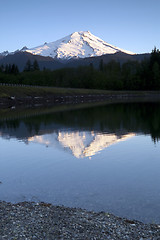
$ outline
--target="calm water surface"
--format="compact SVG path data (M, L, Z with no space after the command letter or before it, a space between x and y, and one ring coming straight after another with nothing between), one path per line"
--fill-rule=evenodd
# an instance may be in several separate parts
M38 114L34 116L27 117L20 115L15 111L8 115L1 115L0 120L0 182L0 200L16 202L23 201L41 201L50 202L56 205L63 205L73 207L80 207L90 210L111 212L119 216L140 220L146 222L155 222L160 223L160 111L160 103L121 103L75 110L63 111L44 114Z

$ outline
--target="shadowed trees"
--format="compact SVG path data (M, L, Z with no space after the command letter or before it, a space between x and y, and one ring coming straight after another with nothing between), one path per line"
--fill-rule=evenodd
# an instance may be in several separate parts
M33 71L39 71L40 70L39 65L37 61L38 60L34 60L33 65L29 59L28 60L26 63L26 67L25 65L24 71L28 72Z

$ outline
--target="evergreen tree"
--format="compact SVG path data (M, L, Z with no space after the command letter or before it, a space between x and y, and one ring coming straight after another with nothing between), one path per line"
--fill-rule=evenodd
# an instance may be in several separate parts
M150 64L151 70L153 66L156 61L160 67L160 52L158 48L157 50L155 46L154 51L153 49L151 55L150 60Z
M33 65L33 70L36 71L40 70L37 60L34 60Z
M15 74L15 67L16 67L14 63L11 67L11 71L10 72L11 74Z
M9 73L14 74L15 74L15 75L19 73L19 70L17 65L13 64L11 67L11 72Z
M30 62L29 58L26 63L26 67L25 65L24 71L27 71L28 72L32 70L31 60Z

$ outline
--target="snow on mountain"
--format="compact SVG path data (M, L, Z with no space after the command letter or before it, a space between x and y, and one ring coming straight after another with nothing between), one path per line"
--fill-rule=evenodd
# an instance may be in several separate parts
M5 52L0 53L0 56L4 56L3 57L8 55L10 53L7 51L3 51Z
M1 53L0 54L1 57L5 57L9 55L12 55L18 52L20 52L20 50L18 48L16 51L12 52L5 51Z
M48 43L44 43L43 45L33 48L29 49L25 49L22 51L26 51L35 55L49 56L53 58L65 59L76 58L83 58L96 56L100 56L106 54L113 54L120 51L129 54L135 54L131 52L121 49L110 44L95 36L88 31L82 31L78 32L75 32L61 39L54 42Z
M106 134L92 132L76 131L77 132L69 131L70 132L64 131L60 131L57 133L53 133L48 135L48 134L40 136L34 136L30 138L28 138L28 142L32 142L42 144L51 147L61 147L61 148L70 150L75 157L78 158L91 157L113 144L117 143L121 141L124 141L136 135L133 133L125 134L120 137L119 137L115 134L110 134L104 133Z

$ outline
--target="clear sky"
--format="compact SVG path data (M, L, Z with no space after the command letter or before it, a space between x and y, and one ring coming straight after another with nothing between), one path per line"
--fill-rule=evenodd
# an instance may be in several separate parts
M6 0L1 2L0 7L0 21L1 25L0 42L0 52L5 50L14 51L25 46L29 48L43 44L45 42L51 42L59 39L76 31L86 31L88 30L93 34L101 38L107 42L118 47L137 53L151 52L154 47L160 48L160 0L82 0L78 1L74 0L25 0Z

